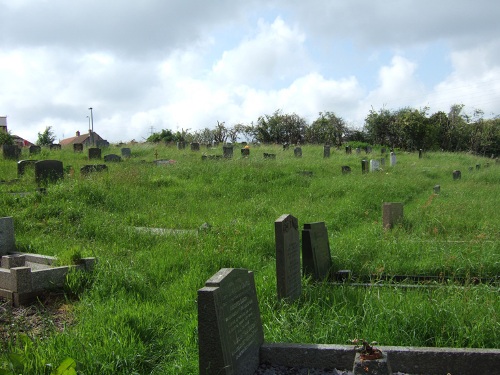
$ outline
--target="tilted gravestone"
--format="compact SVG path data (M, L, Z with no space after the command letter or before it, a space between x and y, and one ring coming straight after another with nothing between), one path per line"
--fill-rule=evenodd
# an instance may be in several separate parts
M89 160L96 159L101 159L101 150L102 149L93 147L88 149L88 156Z
M253 375L259 365L259 354L260 348L264 341L264 337L254 281L253 273L245 269L223 268L208 280L206 282L204 287L198 290L198 330L199 352L199 374L204 375Z
M104 162L120 162L122 161L121 157L115 154L109 154L104 156Z
M331 255L328 237L327 229L324 222L317 222L315 223L305 223L302 232L302 251L303 273L305 275L310 275L315 280L322 280L327 279L332 267Z
M403 203L395 202L383 202L383 229L391 229L399 222L403 219Z
M329 158L330 156L330 145L324 145L324 150L323 157L325 158Z
M108 167L106 165L102 164L98 164L94 165L86 165L80 168L80 171L81 175L86 175L93 172L98 172L107 170Z
M74 143L73 146L73 150L76 154L77 153L83 152L83 148L84 148L82 143Z
M18 177L20 177L24 175L26 168L30 167L33 168L36 162L36 160L19 160L17 164L17 171Z
M58 160L44 160L35 162L35 179L37 183L48 182L54 182L60 179L63 179L64 177L63 163Z
M294 150L294 156L297 157L302 157L302 151L301 147L295 147Z
M130 158L131 156L131 149L129 148L121 148L121 156L125 158Z
M223 154L224 158L232 158L233 156L233 146L229 146L225 145L224 147L223 145Z
M2 145L3 155L4 159L17 160L18 160L21 154L21 149L16 145L10 145L4 144Z
M30 155L39 154L41 151L41 146L40 146L33 145L29 147L29 153Z
M13 217L2 217L0 220L0 257L9 253L15 251L15 242Z
M288 214L284 214L275 221L276 264L277 284L277 291L278 299L286 298L292 301L299 297L301 293L301 271L300 248L298 225L298 219L293 216Z

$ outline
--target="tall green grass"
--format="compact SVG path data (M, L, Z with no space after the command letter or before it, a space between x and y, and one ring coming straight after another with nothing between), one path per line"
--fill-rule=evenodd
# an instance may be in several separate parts
M45 194L16 195L36 190L32 171L13 184L0 184L0 216L14 216L17 247L23 251L54 255L68 260L73 256L96 256L99 260L92 282L72 282L80 297L74 304L76 323L43 339L32 336L30 349L25 352L24 373L44 373L46 363L59 364L67 357L75 359L82 374L197 374L197 290L221 267L243 267L254 271L267 342L346 343L350 338L363 337L387 345L474 347L497 348L500 337L498 285L474 285L473 278L499 275L500 217L497 213L500 177L500 167L486 159L467 154L429 153L419 160L417 154L397 153L398 164L375 173L361 174L361 158L379 158L378 150L371 155L350 155L333 150L331 158L324 159L321 146L304 146L302 159L276 146L252 147L250 158L240 158L237 148L232 160L201 160L201 153L222 154L222 148L194 152L162 146L134 145L131 159L108 165L109 171L81 176L78 169L89 163L85 154L74 154L71 150L43 151L39 159L61 159L69 171L64 180L49 186ZM351 269L355 274L375 278L382 273L458 276L471 280L463 286L452 284L425 289L407 289L391 287L364 288L304 282L303 296L294 303L276 301L274 221L285 212L298 217L300 227L305 222L325 221L328 229L334 269ZM404 202L404 221L392 231L382 230L382 202ZM134 227L197 230L204 222L211 224L211 230L163 236L135 231ZM15 162L0 160L0 179L11 180L17 177ZM2 346L12 352L21 350L20 341L14 337ZM177 160L174 165L154 166L155 152L159 158ZM453 169L462 170L462 180L452 180ZM341 175L342 164L352 167L351 175ZM276 160L263 159L264 152L277 154ZM441 194L433 195L433 185L441 184ZM119 147L110 147L105 153L119 153Z

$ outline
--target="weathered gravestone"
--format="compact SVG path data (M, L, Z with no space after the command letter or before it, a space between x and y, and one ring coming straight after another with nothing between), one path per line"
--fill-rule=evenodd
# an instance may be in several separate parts
M92 147L94 148L88 148L88 156L89 160L96 159L101 159L101 149Z
M368 173L369 169L369 163L368 161L363 159L361 162L362 170L362 174Z
M360 154L361 153L361 149L362 148L358 147L356 149L356 154Z
M39 154L41 151L41 146L40 146L33 145L29 147L29 154L32 155Z
M49 148L50 148L51 151L60 151L61 149L61 145L59 144L50 144Z
M63 163L58 160L44 160L35 162L35 179L37 183L48 182L54 182L60 179L63 179L64 177Z
M399 222L403 219L403 203L395 202L383 202L383 229L391 229Z
M301 147L295 147L294 150L294 156L297 157L302 157L302 151Z
M380 160L380 165L381 167L385 167L385 157L382 157Z
M18 177L20 177L24 175L26 168L30 167L33 168L36 162L36 160L19 160L17 164L17 171Z
M341 168L342 174L347 174L351 173L351 168L348 166L342 166Z
M105 148L110 146L109 142L106 140L96 140L95 144L97 148L98 147Z
M461 179L461 171L459 170L454 170L453 173L453 180L457 180Z
M206 282L204 287L198 290L198 333L199 355L199 374L204 375L253 375L259 365L259 354L260 348L264 341L264 337L254 281L253 273L245 269L223 268L208 280Z
M435 185L433 189L433 190L435 194L439 194L440 192L440 185Z
M276 154L268 153L264 153L263 155L265 159L276 159Z
M4 144L2 145L3 155L4 159L17 160L18 160L21 154L21 149L16 145L10 145Z
M182 150L185 149L186 143L184 142L177 142L177 148L178 150Z
M190 144L191 150L192 151L199 151L200 149L200 144L198 142L194 142Z
M0 220L0 256L6 255L11 252L15 251L15 242L13 217L2 217Z
M396 154L393 152L391 152L390 155L390 166L395 166L397 161L396 160Z
M109 154L104 156L104 162L120 162L122 161L121 157L115 154Z
M331 270L332 266L331 256L327 230L324 222L317 222L315 223L305 223L302 232L302 251L303 273L305 275L310 275L315 280L322 280L327 279Z
M97 164L95 165L86 165L80 168L80 171L81 175L87 175L90 173L94 172L98 172L107 170L108 167L106 165L102 164Z
M419 159L423 158L423 150L421 149L419 149Z
M83 152L83 149L84 147L82 143L74 143L73 145L73 149L74 153L78 153Z
M380 168L380 164L378 160L372 159L370 161L369 169L370 167L370 172L374 172L379 170Z
M224 145L223 148L223 154L224 158L232 158L233 156L233 146Z
M246 157L250 155L250 149L248 148L242 148L241 151L241 155L244 157Z
M345 149L346 154L352 154L352 150L351 146L346 146Z
M121 148L121 156L125 158L130 158L131 156L131 149L129 148Z
M298 225L298 220L293 216L288 214L284 214L275 221L276 264L277 284L277 291L278 299L286 298L292 301L299 297L301 293L301 271L300 248Z
M324 145L324 150L323 157L325 158L329 158L330 156L330 145Z

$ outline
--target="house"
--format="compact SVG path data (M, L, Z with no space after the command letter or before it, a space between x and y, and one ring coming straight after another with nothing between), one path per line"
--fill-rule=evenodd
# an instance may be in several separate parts
M89 133L81 134L80 131L77 131L75 136L61 140L59 143L62 146L67 146L75 144L82 144L86 146L92 146L106 141L100 136L95 132L89 131Z

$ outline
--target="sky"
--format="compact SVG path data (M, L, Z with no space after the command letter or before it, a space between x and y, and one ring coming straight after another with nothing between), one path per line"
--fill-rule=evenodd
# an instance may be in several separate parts
M94 131L110 142L144 141L151 133L164 129L193 131L215 127L219 121L228 126L256 123L259 117L277 111L299 115L311 123L323 112L333 112L353 128L362 128L369 110L429 107L429 114L441 111L448 113L451 104L463 104L468 114L479 108L488 117L500 115L500 2L488 0L211 0L0 0L0 116L7 116L8 131L32 142L49 126L58 141L88 131L92 117Z

